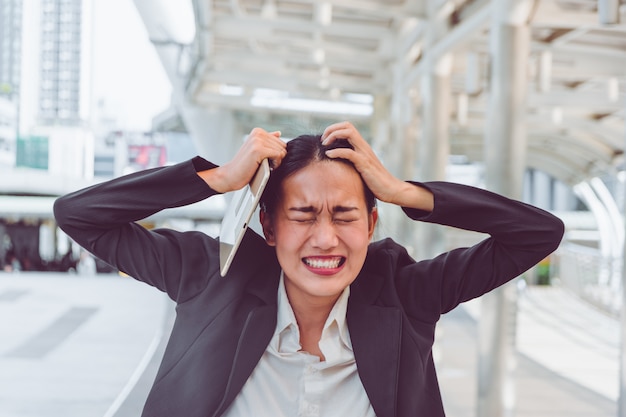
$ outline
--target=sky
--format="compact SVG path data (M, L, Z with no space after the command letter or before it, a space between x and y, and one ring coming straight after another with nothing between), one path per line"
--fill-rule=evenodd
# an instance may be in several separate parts
M150 131L152 117L169 107L171 86L158 58L157 54L149 40L146 30L132 0L93 0L93 64L92 73L94 102L103 101L106 115L116 118L119 129Z

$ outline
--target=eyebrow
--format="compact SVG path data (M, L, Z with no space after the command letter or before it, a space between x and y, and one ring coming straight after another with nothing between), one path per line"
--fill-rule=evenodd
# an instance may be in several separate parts
M314 206L303 206L301 207L291 207L287 210L292 211L306 213L317 213L321 210L317 210ZM357 207L349 206L344 206L338 205L334 206L332 212L335 213L342 213L354 211L359 209Z

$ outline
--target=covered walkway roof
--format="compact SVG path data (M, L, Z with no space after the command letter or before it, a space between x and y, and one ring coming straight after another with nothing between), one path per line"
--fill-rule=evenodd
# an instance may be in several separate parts
M483 160L484 127L492 122L487 117L487 98L489 93L491 25L495 2L478 0L422 1L400 0L193 0L193 17L196 29L194 39L182 40L179 36L166 1L134 0L176 91L191 105L208 108L225 108L254 113L261 127L268 113L314 113L338 119L365 120L376 116L381 98L392 98L387 110L391 124L402 123L393 100L400 94L408 96L418 111L421 104L420 75L432 70L431 63L448 54L451 80L450 137L451 153L464 154L475 160ZM626 24L626 9L616 0L537 0L508 2L526 10L521 14L529 22L530 52L528 59L528 87L525 101L528 141L527 164L571 185L620 167L625 139L626 91ZM321 100L315 109L303 105L308 99Z

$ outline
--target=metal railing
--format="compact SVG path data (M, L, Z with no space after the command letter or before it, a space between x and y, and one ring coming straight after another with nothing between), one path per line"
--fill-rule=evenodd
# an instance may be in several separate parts
M555 255L557 259L558 271L553 279L553 283L559 283L582 299L594 305L603 311L615 317L619 317L622 304L621 277L622 258L603 255L598 249L572 243L563 243Z

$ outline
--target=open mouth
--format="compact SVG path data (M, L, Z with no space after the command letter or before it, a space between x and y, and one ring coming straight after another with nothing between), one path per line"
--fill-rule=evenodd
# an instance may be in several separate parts
M326 269L330 270L340 268L345 262L347 258L340 256L330 256L325 257L308 257L302 258L303 263L310 268L315 269Z

